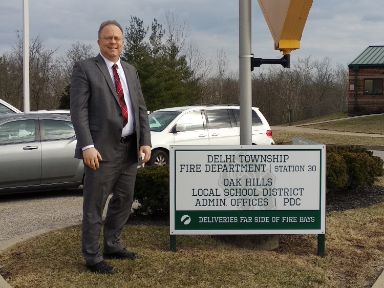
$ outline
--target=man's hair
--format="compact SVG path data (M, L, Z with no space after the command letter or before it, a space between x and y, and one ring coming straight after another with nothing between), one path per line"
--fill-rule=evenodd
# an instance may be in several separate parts
M109 25L114 25L118 27L121 31L124 34L122 26L115 20L109 20L102 22L99 28L98 33L98 38L100 38L100 34L104 27L108 26Z

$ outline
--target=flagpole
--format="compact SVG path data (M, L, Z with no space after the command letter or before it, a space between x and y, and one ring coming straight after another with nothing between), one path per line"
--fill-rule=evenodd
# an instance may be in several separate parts
M24 112L29 112L30 110L30 98L29 75L29 0L23 0L23 90L24 108Z

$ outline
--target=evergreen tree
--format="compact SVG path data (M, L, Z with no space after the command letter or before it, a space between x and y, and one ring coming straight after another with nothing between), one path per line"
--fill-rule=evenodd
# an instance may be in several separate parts
M192 68L188 66L185 53L183 54L181 42L175 40L175 35L170 31L166 31L158 21L154 19L151 25L151 29L149 34L149 28L145 26L143 21L137 17L131 17L129 25L126 31L126 44L122 59L136 66L139 74L143 92L149 110L154 110L167 107L188 105L195 104L198 98L199 84L199 80L195 78Z
M70 109L70 84L68 84L65 88L65 89L60 99L60 103L58 109Z

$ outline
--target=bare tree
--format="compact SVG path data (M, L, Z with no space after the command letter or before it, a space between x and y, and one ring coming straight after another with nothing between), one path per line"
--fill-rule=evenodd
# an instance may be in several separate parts
M199 93L200 97L199 104L204 104L204 97L208 92L208 87L207 80L209 75L211 71L211 68L209 64L206 60L202 55L197 47L189 43L186 50L186 59L189 66L193 72L195 78L199 80L200 84L199 86L200 90Z
M181 22L175 14L176 13L168 12L165 15L165 33L167 37L167 41L170 47L175 46L173 47L178 47L179 51L177 52L181 52L181 50L185 48L186 34L186 28L187 26L185 22Z
M56 51L47 49L44 49L41 40L37 37L32 42L30 48L30 73L31 89L30 93L31 99L31 109L35 110L51 108L55 108L55 104L58 100L58 96L53 88L56 84L58 67L55 63L54 55Z
M340 64L336 66L335 73L336 88L338 91L338 98L337 96L338 101L336 101L337 109L340 111L344 112L348 111L348 86L349 82L348 77L348 69Z
M221 49L217 51L217 70L218 68L217 75L218 86L217 89L217 102L222 104L223 100L223 83L225 79L226 70L227 66L227 57L225 51Z
M80 42L76 42L67 51L65 56L61 57L59 61L60 65L60 69L57 70L57 78L60 78L60 84L56 86L56 95L58 95L59 99L57 107L61 109L69 109L70 103L70 97L69 93L70 89L70 80L74 64L79 61L89 58L95 55L95 51L93 50L92 45L86 44Z
M56 71L59 69L55 63L54 58L55 51L44 48L41 40L37 37L32 40L30 46L30 72L30 96L31 110L46 109L54 106L57 99L54 87L56 87ZM21 35L18 33L18 39L15 47L10 53L3 56L4 63L7 67L5 72L4 79L8 79L10 81L10 85L2 88L2 93L8 96L3 98L11 100L10 102L19 108L22 108L23 100L23 47Z
M22 64L18 63L12 55L8 53L0 57L0 98L20 109L22 108L22 77L21 79L22 68Z
M72 72L73 67L76 62L89 58L95 55L96 53L93 48L92 45L79 42L75 42L77 43L72 44L71 48L67 50L65 56L61 57L60 61L63 75L67 85L69 83Z
M254 76L252 81L253 89L253 103L260 107L272 124L292 122L332 113L345 111L346 103L346 93L347 77L346 69L342 67L335 69L331 65L330 60L326 58L322 60L313 61L309 58L301 59L290 69L274 68L265 69L264 72Z

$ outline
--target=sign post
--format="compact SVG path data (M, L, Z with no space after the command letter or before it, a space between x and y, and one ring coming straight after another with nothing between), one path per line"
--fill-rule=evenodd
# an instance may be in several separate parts
M325 234L325 145L300 145L256 146L242 145L240 146L172 146L170 152L170 235L196 235L229 234L233 235L256 234ZM176 239L171 237L171 250L176 251Z

